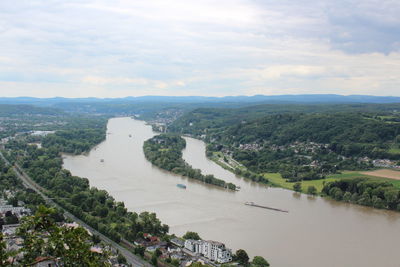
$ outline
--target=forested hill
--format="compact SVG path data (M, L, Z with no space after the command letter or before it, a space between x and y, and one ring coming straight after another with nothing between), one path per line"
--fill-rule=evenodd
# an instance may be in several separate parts
M278 114L289 114L294 113L301 114L320 113L325 114L348 113L359 113L380 116L385 116L389 115L398 114L397 111L400 111L400 104L312 104L304 105L288 104L266 104L240 108L201 108L188 112L168 126L170 131L196 135L201 135L207 132L212 132L219 131L236 124L250 122L256 119L262 118L269 115ZM380 117L384 120L389 119L386 117Z
M333 114L283 114L271 115L249 122L239 123L226 129L221 136L222 140L229 143L250 143L267 141L274 144L283 145L291 143L296 141L301 142L314 142L327 144L340 143L346 144L351 143L386 143L395 142L398 136L400 140L400 115L396 118L392 116L392 120L386 121L385 117L356 113L337 113Z
M263 105L244 109L199 109L184 115L169 126L169 130L192 135L203 139L208 143L207 154L213 157L222 155L226 162L236 161L249 170L257 174L270 173L278 173L289 182L322 179L328 175L343 170L359 170L373 168L373 159L389 159L396 163L400 158L400 105L315 105L299 106ZM238 173L242 170L234 169Z
M182 128L183 132L187 132L205 136L207 140L212 140L222 144L237 147L242 144L275 145L287 145L296 142L312 142L330 145L332 149L339 153L350 156L392 157L384 153L400 143L400 114L396 116L383 116L359 113L348 113L309 113L311 114L298 113L278 114L268 115L261 118L248 121L239 121L232 119L230 126L222 123L223 127L213 127L216 122L210 121L206 127L206 119L201 121L203 124L199 126L195 119L189 126Z

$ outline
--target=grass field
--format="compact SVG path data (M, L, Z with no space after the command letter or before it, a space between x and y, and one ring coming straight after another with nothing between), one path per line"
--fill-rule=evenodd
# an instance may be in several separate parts
M391 147L388 151L389 153L394 154L400 154L400 148L396 147Z
M355 171L345 171L340 174L336 174L328 175L326 179L306 181L301 181L302 187L302 192L306 193L308 186L314 185L317 189L318 193L321 193L324 183L341 179L346 178L355 178L366 177L371 179L375 179L381 181L387 181L391 183L396 187L400 189L400 180L398 180L387 178L379 178L369 175L365 174ZM286 182L286 179L282 178L279 173L265 173L264 176L275 186L293 190L294 183Z
M288 189L293 190L293 186L295 184L292 182L287 182L286 179L282 178L280 174L278 173L265 173L264 176L274 185L278 187L280 187ZM308 186L312 185L316 187L318 192L319 193L320 193L323 187L323 183L326 182L337 180L339 178L325 178L327 179L315 180L307 181L303 181L301 182L302 186L302 191L306 193Z

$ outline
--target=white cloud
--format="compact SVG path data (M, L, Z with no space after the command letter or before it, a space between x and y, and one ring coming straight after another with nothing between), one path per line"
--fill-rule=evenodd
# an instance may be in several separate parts
M307 0L293 1L212 0L184 1L173 0L133 1L78 0L64 1L24 0L20 1L2 0L0 4L0 89L2 95L63 96L84 96L117 97L128 95L159 94L168 95L231 95L261 93L271 94L292 93L319 93L400 95L400 57L399 53L400 33L394 29L400 25L398 4L393 1L382 1L376 6L376 0L311 1ZM371 30L359 26L364 20ZM382 32L381 38L375 38L381 28ZM376 49L380 44L384 49ZM349 9L349 5L357 8Z
M264 79L279 79L286 76L310 76L322 74L325 72L325 68L320 66L298 65L278 65L276 66L268 67L264 69L259 71L259 75Z
M151 83L147 80L142 78L132 79L134 78L116 77L112 78L108 77L92 76L87 76L83 77L82 82L96 85L115 84L113 85L128 84L132 84L147 85Z

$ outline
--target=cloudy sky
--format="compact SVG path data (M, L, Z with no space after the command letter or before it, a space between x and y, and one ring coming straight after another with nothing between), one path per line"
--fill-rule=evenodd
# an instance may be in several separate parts
M335 93L339 94L400 95L400 0L245 0L26 0L0 0L0 96L75 97L115 97L149 95L201 95L220 96L227 95Z

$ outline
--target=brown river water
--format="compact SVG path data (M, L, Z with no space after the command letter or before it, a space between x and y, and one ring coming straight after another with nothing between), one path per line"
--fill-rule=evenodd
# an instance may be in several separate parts
M64 167L75 175L88 178L91 185L106 190L118 201L123 201L129 210L138 212L145 211L155 212L162 221L170 226L170 232L181 235L189 230L198 232L203 239L210 239L223 242L235 251L240 248L246 249L250 256L259 255L263 256L275 267L313 266L343 267L400 267L400 213L393 212L337 202L318 197L296 194L289 190L271 188L253 183L238 177L206 158L205 153L205 145L202 141L186 137L187 146L183 153L184 159L195 168L200 168L204 174L213 174L217 177L234 183L242 188L239 192L232 192L175 175L155 167L145 159L142 149L143 142L157 134L144 122L127 118L116 118L109 121L107 139L92 150L88 155L72 156L64 155ZM285 213L244 205L246 201L290 211ZM176 187L178 182L187 185L187 190Z

